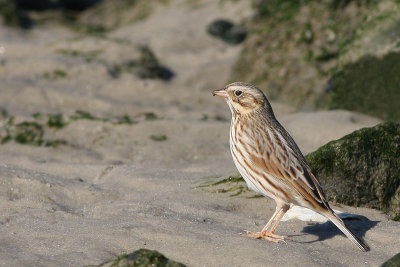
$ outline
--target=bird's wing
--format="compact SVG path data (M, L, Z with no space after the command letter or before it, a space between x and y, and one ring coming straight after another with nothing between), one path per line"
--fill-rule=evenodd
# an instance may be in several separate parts
M312 173L310 168L304 158L304 157L295 143L288 133L281 127L281 131L268 130L264 133L265 139L265 144L259 147L263 147L264 149L258 151L258 157L264 158L263 166L265 171L277 178L282 180L280 181L299 193L298 194L302 196L302 200L308 207L316 209L321 208L325 209L329 207L319 182Z

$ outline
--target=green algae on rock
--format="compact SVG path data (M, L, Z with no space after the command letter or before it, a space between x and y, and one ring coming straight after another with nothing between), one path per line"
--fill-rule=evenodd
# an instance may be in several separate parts
M157 6L167 4L169 0L122 0L100 1L61 1L57 0L51 1L26 1L24 2L33 2L27 5L20 4L25 1L0 0L0 18L6 26L19 26L25 29L29 29L36 25L37 26L54 22L66 25L72 30L83 35L90 35L100 37L105 37L111 31L122 26L128 25L147 18Z
M53 70L55 71L45 72L43 75L44 78L50 80L55 80L62 79L67 77L67 73L64 70L58 69Z
M15 123L14 117L11 117L6 120L0 128L0 144L4 144L11 141L15 141L17 143L26 145L41 146L55 147L61 145L65 145L67 142L64 140L55 139L57 140L49 140L44 137L45 131L45 126L41 123L37 121L24 121L19 123ZM52 125L48 127L53 127Z
M318 106L324 106L333 109L343 109L352 110L379 117L388 120L400 120L400 79L398 74L400 70L400 43L398 37L400 33L400 1L387 0L379 1L367 14L363 19L362 24L356 29L352 38L342 44L341 48L338 55L338 62L332 77L326 88L331 92L321 98ZM327 101L324 101L323 97L327 97Z
M329 200L338 203L342 203L347 205L365 207L378 209L383 211L395 220L400 220L400 123L386 122L370 128L364 128L347 135L340 139L328 143L306 157L314 173L320 181Z
M129 254L123 254L119 256L114 260L99 265L99 267L145 267L149 266L160 267L184 267L187 266L181 263L170 260L160 253L158 251L145 249L140 249Z
M343 109L352 110L390 120L400 120L400 52L392 52L381 58L372 56L367 56L362 58L358 61L347 65L340 71L333 76L331 95L329 106L333 109Z
M399 253L395 255L389 259L381 265L379 266L382 267L396 267L400 266L400 253Z
M314 101L319 100L318 96L323 94L323 89L333 70L336 66L342 44L353 37L355 30L362 24L364 16L374 7L374 3L353 1L344 6L333 3L338 1L316 1L306 0L302 1L296 0L280 1L263 0L254 5L259 14L246 25L249 31L248 37L244 43L243 49L235 65L231 76L238 80L244 80L256 84L261 88L266 90L270 99L277 100L293 104L300 108L307 108L306 106L313 106Z
M258 15L248 22L249 35L244 44L243 49L234 67L231 77L237 80L244 80L256 84L267 92L270 99L286 102L303 109L324 108L329 107L329 95L323 92L327 82L335 71L340 71L343 66L354 62L368 55L382 55L399 50L398 32L400 9L400 2L396 0L329 0L325 1L299 0L280 1L276 0L256 0L254 5Z
M144 45L137 47L139 54L137 58L131 59L112 66L108 68L108 72L113 78L117 78L123 73L133 73L142 79L160 79L165 81L169 80L174 77L174 72L168 68L160 64L158 59L152 50L149 46Z
M148 137L152 140L162 142L160 141L165 141L167 140L167 136L163 134L154 134L156 135L151 135Z
M255 198L262 197L262 195L256 194L248 188L244 180L240 174L235 175L221 178L220 176L212 177L205 177L204 181L202 181L200 185L196 186L196 188L201 188L205 191L212 193L230 193L230 196L233 197L243 195L247 198Z
M111 1L103 1L92 8L85 11L85 12L78 14L70 13L70 22L75 30L84 34L95 34L99 33L102 34L125 25L131 24L144 19L152 13L157 4L167 4L169 0L115 0Z
M370 56L381 57L391 52L399 51L399 41L398 37L400 33L400 1L396 0L384 0L382 1L370 0L377 3L367 13L359 27L356 28L352 37L342 44L342 45L338 59L338 69L340 70L348 64L356 62L368 55Z
M16 7L14 1L2 0L0 0L0 15L4 24L4 25L11 26L17 26L18 24L18 15Z
M88 120L97 121L119 125L123 124L128 125L132 125L144 120L156 120L160 118L155 113L151 112L140 113L133 117L127 115L113 116L109 115L105 117L97 117L86 111L81 110L77 110L74 115L67 116L60 113L46 114L36 113L32 114L32 119L15 123L16 119L13 117L9 117L4 110L1 115L5 117L0 119L0 145L13 141L20 144L38 146L42 146L55 147L61 145L68 145L67 141L58 139L52 140L48 138L53 135L55 130L59 130L78 120ZM165 135L157 136L151 139L158 141L164 141L168 139Z
M87 51L82 51L70 49L60 49L55 52L65 55L67 55L73 57L77 57L81 58L87 62L88 63L92 62L98 55L102 53L102 50L99 49Z

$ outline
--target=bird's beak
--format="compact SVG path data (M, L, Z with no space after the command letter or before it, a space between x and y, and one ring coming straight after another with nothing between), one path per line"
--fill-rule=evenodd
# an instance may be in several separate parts
M212 94L214 95L212 96L218 96L224 98L228 98L228 95L225 89L226 88L221 88L223 89L214 90Z

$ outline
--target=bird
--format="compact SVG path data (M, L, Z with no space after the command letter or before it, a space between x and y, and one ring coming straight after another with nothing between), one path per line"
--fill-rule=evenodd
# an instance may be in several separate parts
M317 179L299 148L291 136L277 120L268 99L260 89L250 83L240 82L234 82L212 92L214 96L225 98L232 114L230 130L230 150L236 167L250 189L260 194L274 199L276 203L276 209L271 218L260 232L246 232L246 236L259 239L264 239L274 242L284 241L285 236L276 235L275 231L284 214L290 209L292 204L310 209L328 218L334 224L362 251L369 251L369 246L351 231L330 207L320 183Z

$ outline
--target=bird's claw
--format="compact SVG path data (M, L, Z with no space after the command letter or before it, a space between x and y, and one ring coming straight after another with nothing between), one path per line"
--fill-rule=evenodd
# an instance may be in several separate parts
M245 233L240 233L241 235L253 238L260 239L265 239L272 242L277 243L281 241L281 242L286 243L284 239L287 236L282 236L274 234L270 232L253 232L245 230Z

